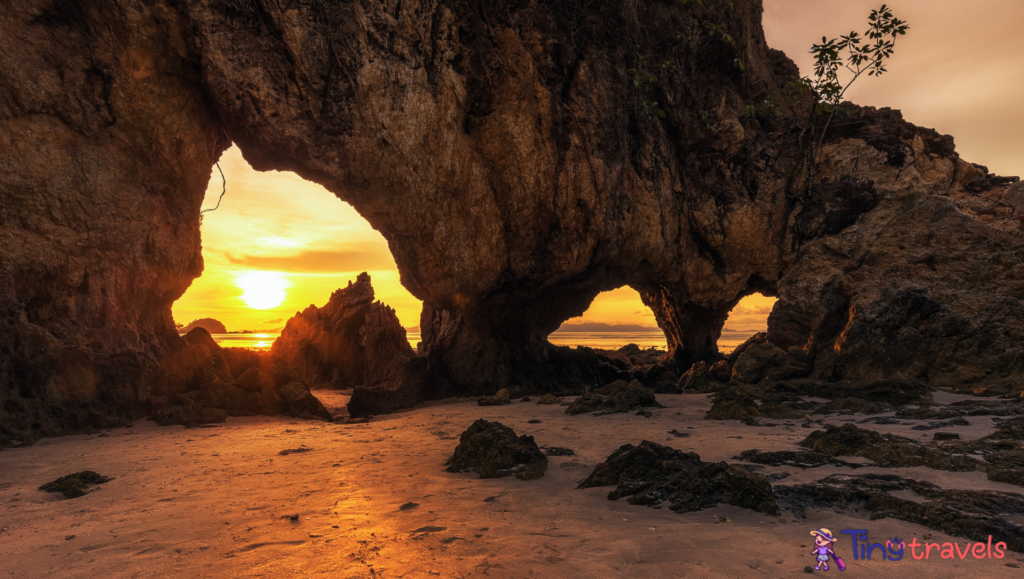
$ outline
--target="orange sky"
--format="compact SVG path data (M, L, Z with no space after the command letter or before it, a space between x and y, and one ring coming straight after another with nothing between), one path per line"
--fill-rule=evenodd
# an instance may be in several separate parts
M172 309L177 322L184 323L203 316L219 319L231 330L278 328L299 309L326 303L330 293L364 270L371 274L378 299L395 308L403 326L417 325L421 304L400 285L398 273L383 237L349 206L319 186L290 173L254 172L233 146L219 162L227 179L227 194L218 210L206 213L202 229L206 270ZM1024 20L1024 1L1010 0L899 0L889 3L897 16L912 25L908 35L900 38L886 76L860 79L848 94L849 100L865 105L899 107L909 121L956 136L957 149L964 158L1004 175L1024 175L1024 142L1018 137L1024 122L1024 60L1020 25ZM862 33L869 11L881 3L873 0L765 0L765 29L769 44L786 52L807 75L811 66L807 49L823 35L834 37L854 29ZM653 315L632 289L622 288L601 295L579 321L655 326ZM756 294L742 301L725 327L745 331L762 330L773 300ZM220 174L215 171L204 207L214 207L221 190ZM281 304L264 310L251 308L277 302L283 296Z

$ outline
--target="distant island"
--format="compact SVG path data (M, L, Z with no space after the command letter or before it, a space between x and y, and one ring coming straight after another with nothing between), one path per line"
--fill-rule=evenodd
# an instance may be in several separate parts
M222 322L212 318L203 318L196 320L185 326L179 324L177 327L179 334L185 334L196 327L201 327L207 330L211 334L246 334L279 333L284 329L280 327L271 329L253 330L228 331Z
M283 330L282 326L277 328L258 330L250 330L230 331L224 333L231 334L264 334L279 333Z
M180 334L185 334L197 327L202 327L212 334L222 334L227 333L226 327L220 321L210 318L204 318L200 319L197 319L185 326L177 328Z
M625 324L611 324L592 322L580 322L582 323L562 324L556 332L583 332L590 333L597 332L620 333L638 333L661 332L660 328Z

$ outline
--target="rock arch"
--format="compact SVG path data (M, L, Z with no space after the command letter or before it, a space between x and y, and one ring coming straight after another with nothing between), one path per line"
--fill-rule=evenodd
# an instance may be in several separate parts
M351 203L387 239L407 288L425 304L421 321L430 395L485 392L517 380L542 388L554 381L585 380L590 362L560 356L542 337L585 308L598 292L628 284L639 289L674 339L674 359L683 364L699 359L733 303L755 289L779 294L768 338L781 347L800 347L816 358L813 377L835 380L901 372L944 385L1006 386L1021 376L1021 216L1024 190L958 158L950 138L905 123L897 112L851 108L849 124L828 133L811 187L799 169L800 141L791 121L801 110L784 92L795 65L763 40L760 0L725 3L476 1L105 0L93 3L16 0L1 18L0 151L14 162L0 170L0 306L5 322L0 345L4 437L65 432L144 408L148 396L172 392L192 356L173 331L169 306L201 271L198 211L213 161L234 140L255 169L291 170ZM638 91L628 69L659 66L672 70ZM722 24L727 35L708 34L708 24Z

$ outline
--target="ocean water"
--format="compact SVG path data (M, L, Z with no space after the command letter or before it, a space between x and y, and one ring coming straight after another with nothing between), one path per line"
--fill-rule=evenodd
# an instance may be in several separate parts
M645 349L653 347L664 351L667 346L664 334L660 332L632 332L624 333L586 332L556 332L549 337L549 341L555 345L572 346L584 346L603 349L617 349L631 343ZM212 334L213 340L222 347L235 347L262 350L269 350L274 340L278 337L280 333L260 333L256 334ZM731 352L737 346L751 336L755 332L743 333L736 332L725 334L718 342L719 350L725 353ZM414 348L420 340L420 334L416 332L408 332L407 337Z

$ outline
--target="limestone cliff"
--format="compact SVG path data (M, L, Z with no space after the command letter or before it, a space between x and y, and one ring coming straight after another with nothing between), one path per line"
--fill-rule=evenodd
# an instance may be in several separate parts
M89 411L123 415L155 392L176 388L157 368L164 360L188 358L186 344L174 335L169 306L200 272L199 207L211 165L231 140L257 170L292 170L350 202L387 239L407 289L424 301L422 370L428 395L491 393L504 386L551 390L602 381L606 374L586 354L552 347L545 338L565 320L581 314L599 292L627 285L638 289L669 338L672 361L682 366L713 356L724 316L740 298L756 290L781 298L768 323L771 342L806 349L814 373L825 380L863 379L900 372L941 384L1005 390L1023 378L1021 188L959 159L950 139L904 122L897 112L851 108L808 167L808 109L785 88L796 67L763 40L760 0L549 2L544 0L292 2L273 0L14 0L0 19L0 154L18 161L0 166L0 305L7 325L0 340L0 376L4 437L62 432L91 422Z

